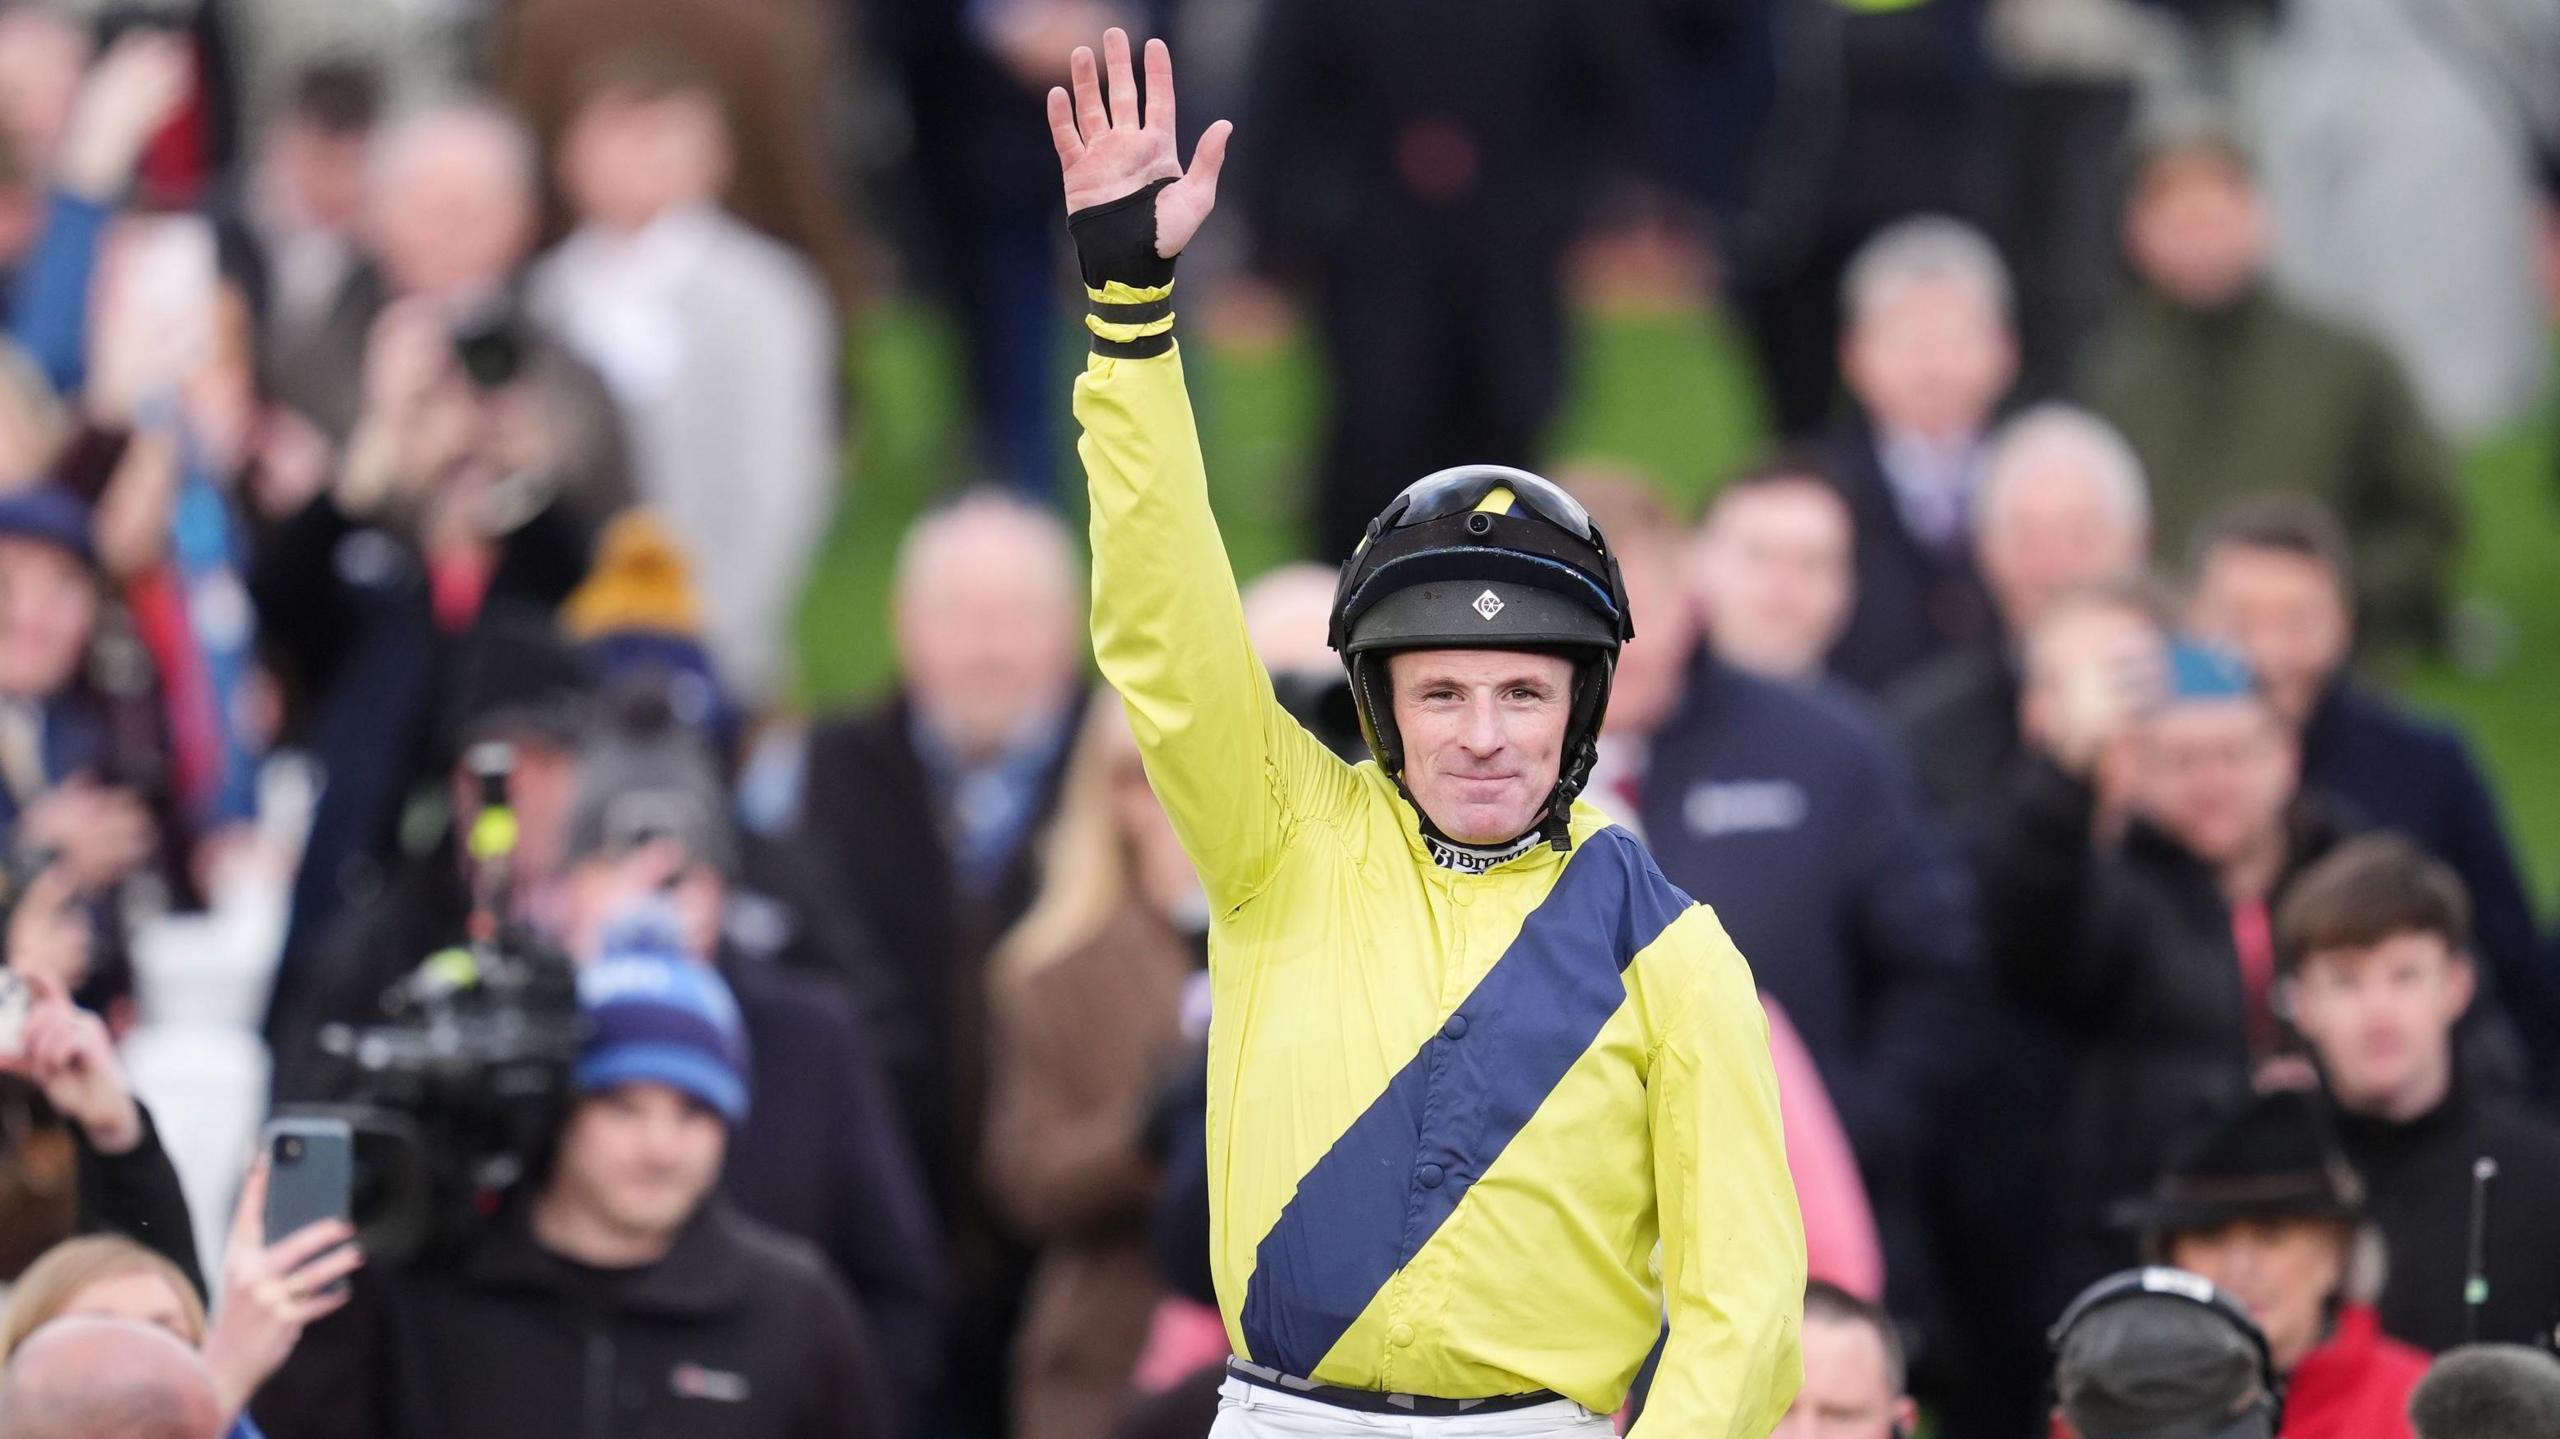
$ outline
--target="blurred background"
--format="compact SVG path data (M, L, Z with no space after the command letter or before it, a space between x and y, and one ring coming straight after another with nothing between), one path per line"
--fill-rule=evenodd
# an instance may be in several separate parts
M2521 0L0 0L0 770L11 966L103 1026L185 1189L190 1266L223 1250L245 1155L272 1103L333 1099L433 1117L435 1185L408 1196L413 1245L525 1180L557 1114L494 1115L442 1070L351 1070L355 1030L450 1014L432 954L594 959L609 902L655 888L701 910L683 944L735 989L764 1089L722 1182L744 1210L819 1247L870 1325L896 1429L1090 1437L1222 1351L1200 1289L1195 899L1111 724L1087 699L1082 480L1067 401L1087 344L1040 99L1109 24L1173 43L1186 141L1220 116L1239 126L1217 217L1181 265L1181 335L1219 522L1282 695L1321 731L1342 713L1320 631L1330 567L1403 484L1466 460L1533 465L1581 492L1639 566L1658 665L1629 665L1601 795L1722 910L1717 875L1766 873L1734 928L1801 1036L1789 1111L1818 1114L1829 1278L1892 1307L1939 1433L2015 1436L2033 1427L2057 1256L2008 1305L1961 1313L1999 1267L1998 1198L1914 1155L1980 1144L2091 1185L2141 1186L2181 1109L2095 1174L2045 1134L1977 1133L1966 1110L2190 1043L2224 1099L2327 1062L2272 1004L2275 891L2210 851L2220 794L2152 807L2121 739L2170 702L2260 696L2288 746L2259 827L2315 789L2416 838L2468 886L2494 995L2459 1034L2496 1091L2547 1102L2560 1069L2560 563L2560 7ZM2135 865L2123 835L2155 820L2207 872L2205 943L2249 972L2246 1034L2056 1040L2006 949L2036 911L2002 858L2034 830L1991 799L2048 760L2097 792L2091 863ZM1 1118L66 1139L0 1151L1 1272L101 1218L70 1178L97 1099L57 1057L13 1062ZM2246 665L2159 648L2162 692L2125 699L2069 662L2098 642L2061 628L2091 588ZM1728 747L1698 699L1732 670L1822 707L1850 758ZM1870 842L1947 882L1922 910L1811 871ZM2309 592L2197 584L2228 549L2314 565ZM1809 855L1714 846L1797 825L1857 840ZM1948 1059L2032 1029L2033 1074ZM337 1432L285 1390L268 1432ZM1127 859L1106 873L1057 860L1081 844ZM1088 920L1148 915L1143 944Z

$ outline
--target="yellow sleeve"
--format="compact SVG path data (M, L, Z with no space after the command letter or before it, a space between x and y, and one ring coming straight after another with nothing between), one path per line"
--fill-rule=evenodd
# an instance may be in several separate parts
M1074 389L1074 411L1084 431L1078 447L1088 477L1093 571L1092 629L1098 668L1124 701L1150 779L1218 911L1230 911L1259 892L1302 824L1348 802L1350 770L1281 708L1248 639L1237 588L1209 503L1202 459L1177 347L1147 359L1093 355Z
M1675 998L1647 1080L1669 1341L1633 1439L1675 1435L1706 1439L1762 1439L1776 1426L1802 1383L1798 1335L1806 1274L1805 1239L1785 1153L1767 1023L1747 966L1710 911L1700 908L1683 920L1691 929L1686 995Z

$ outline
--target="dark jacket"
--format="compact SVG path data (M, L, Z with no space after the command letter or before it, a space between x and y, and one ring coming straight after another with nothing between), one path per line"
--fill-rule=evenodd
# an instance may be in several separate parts
M1970 1078L1985 997L1969 878L1871 704L1836 685L1808 690L1744 674L1701 651L1679 708L1652 737L1640 801L1647 842L1668 879L1716 911L1765 991L1783 1007L1804 1041L1840 1114L1876 1208L1898 1306L1909 1310L1927 1288L1928 1252L1918 1208L1919 1174L1947 1102Z
M2385 1333L2423 1349L2439 1352L2473 1340L2534 1345L2547 1341L2560 1314L2560 1228L2549 1221L2560 1208L2560 1124L2510 1101L2480 1095L2459 1084L2437 1109L2406 1124L2340 1111L2336 1121L2339 1140L2366 1185L2369 1212L2388 1246L2388 1280L2379 1305ZM2475 1162L2494 1159L2497 1171L2487 1186L2482 1272L2491 1282L2473 1332L2464 1298L2470 1267Z
M722 1185L747 1215L818 1247L835 1265L876 1334L883 1385L902 1422L925 1410L939 1377L938 1330L945 1311L942 1255L922 1182L896 1115L874 1043L834 987L794 966L727 953L721 967L737 998L752 1057L754 1102L747 1122L732 1137ZM406 867L376 900L342 917L314 964L316 980L278 1026L295 1039L276 1053L276 1093L283 1102L335 1098L315 1043L322 1025L378 1021L380 994L430 954L461 939L468 902L459 867L446 850Z
M1882 700L1933 807L1962 835L1969 837L2021 755L2019 671L2004 642L1989 641L1946 652L1901 678Z
M2128 296L2096 348L2086 389L2091 403L2121 429L2142 460L2151 489L2152 533L2163 560L2182 563L2196 527L2220 504L2237 495L2287 491L2313 496L2335 509L2354 544L2359 632L2367 643L2388 647L2431 644L2441 615L2445 571L2459 536L2459 516L2452 464L2395 361L2379 344L2260 289L2222 311L2201 314L2143 292Z
M1837 434L1828 450L1827 475L1849 507L1854 531L1855 600L1850 618L1829 659L1830 670L1872 695L1883 693L1895 680L1950 649L1992 637L1997 629L1993 609L1963 539L1944 551L1925 544L1907 529L1878 455L1875 437L1861 424Z
M112 1157L95 1149L78 1125L70 1126L76 1151L78 1206L76 1226L80 1233L119 1232L168 1259L204 1294L206 1287L186 1198L148 1107L137 1104L142 1123L140 1138L133 1150Z
M2516 1027L2544 1089L2560 1081L2560 965L2542 950L2538 930L2497 803L2461 735L2415 716L2344 678L2320 700L2302 734L2303 782L2344 800L2374 826L2399 830L2458 873L2471 899L2475 943L2499 1005Z
M664 1259L633 1271L599 1271L563 1261L538 1246L522 1213L505 1216L448 1272L366 1273L347 1309L314 1325L252 1409L271 1439L479 1439L502 1434L587 1439L865 1439L887 1433L861 1322L815 1252L743 1218L715 1199L689 1223Z
M2133 1261L2129 1238L2108 1233L2107 1207L2148 1188L2173 1140L2196 1121L2250 1094L2255 1060L2232 916L2213 871L2162 833L2138 822L2113 846L2092 848L2093 791L2045 760L2021 766L1981 852L1981 906L1987 953L2009 993L2062 1028L2073 1060L2053 1164L2067 1232L2059 1285L2072 1287ZM2276 890L2345 837L2345 826L2315 799L2304 797L2287 814L2288 858Z
M1029 907L1035 888L1037 835L1053 811L1069 745L1059 744L1032 824L987 896L963 897L943 828L944 801L915 745L913 712L902 695L877 707L816 726L810 735L800 841L825 869L849 909L879 943L878 974L848 976L861 992L878 997L891 1075L937 1206L955 1244L986 1221L974 1182L986 1093L986 1002L984 966L989 949ZM1061 721L1069 733L1081 720L1081 701Z
M886 1396L894 1401L899 1433L931 1433L933 1396L941 1377L945 1276L940 1236L879 1055L842 995L826 980L771 964L729 960L722 967L737 998L751 1050L753 1110L732 1141L721 1187L749 1217L818 1246L850 1289L866 1319Z
M1007 1423L1007 1368L1031 1273L1031 1249L1000 1219L978 1174L989 1086L986 962L989 950L1027 909L1035 892L1038 840L1054 811L1082 700L1064 714L1030 820L984 893L965 895L946 836L946 802L917 748L913 715L903 695L812 729L798 839L880 946L874 963L847 977L875 1020L898 1101L944 1234L952 1300L945 1394L934 1415L950 1434L998 1435Z

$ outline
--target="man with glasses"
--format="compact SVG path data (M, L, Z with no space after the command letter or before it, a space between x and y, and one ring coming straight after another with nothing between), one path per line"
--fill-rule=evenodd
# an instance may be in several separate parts
M1094 354L1074 394L1091 494L1096 658L1127 707L1152 781L1204 882L1213 913L1208 1128L1213 1269L1236 1360L1226 1387L1219 1436L1370 1432L1385 1414L1420 1432L1601 1438L1668 1313L1670 1337L1640 1433L1765 1436L1796 1390L1804 1240L1783 1153L1766 1031L1747 967L1713 917L1664 881L1638 842L1576 799L1588 774L1618 648L1632 630L1613 552L1579 505L1540 477L1490 465L1427 476L1389 504L1345 567L1331 620L1374 763L1346 764L1285 713L1252 651L1213 516L1172 330L1173 260L1211 212L1230 127L1210 126L1187 173L1176 158L1170 54L1151 42L1143 109L1128 39L1106 36L1109 100L1093 52L1080 48L1048 111L1088 294Z

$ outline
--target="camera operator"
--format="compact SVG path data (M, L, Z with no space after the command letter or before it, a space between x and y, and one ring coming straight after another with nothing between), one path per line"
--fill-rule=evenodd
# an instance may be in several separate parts
M661 898L678 909L685 950L725 977L744 1017L757 1088L768 1097L733 1135L722 1187L747 1215L819 1246L855 1296L875 1335L893 1408L920 1421L937 1379L943 1281L939 1246L913 1156L898 1127L876 1046L834 985L779 962L755 959L729 932L739 850L725 791L706 748L660 713L593 718L593 696L567 656L526 639L522 654L461 705L463 738L508 742L517 756L507 790L517 827L510 918L582 964L594 958L605 920L635 898ZM345 915L332 941L315 952L314 986L283 1031L310 1037L332 1022L363 1024L380 1020L379 998L425 956L461 938L471 904L472 870L455 845L413 860L369 903ZM279 1051L279 1097L292 1101L334 1096L305 1048ZM479 812L468 765L455 766L455 835L468 834Z
M576 1095L539 1184L510 1203L449 1266L363 1272L346 1311L315 1326L254 1407L270 1439L422 1439L503 1434L716 1433L736 1439L813 1439L882 1434L880 1397L859 1318L818 1253L746 1218L715 1192L732 1137L750 1114L748 1037L727 984L684 954L671 906L651 900L614 918L578 982L588 1032L574 1067Z

